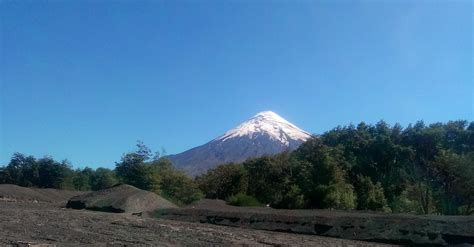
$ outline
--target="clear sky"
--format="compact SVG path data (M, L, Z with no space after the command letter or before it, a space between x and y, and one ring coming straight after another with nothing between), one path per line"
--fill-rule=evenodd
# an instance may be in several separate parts
M336 126L363 121L373 124L382 118L391 124L398 122L405 126L418 120L430 122L464 119L473 121L473 6L470 0L438 1L434 0L310 1L127 1L35 1L31 0L19 1L0 0L1 35L0 42L0 98L0 164L6 164L14 151L38 156L51 155L56 159L69 159L75 167L113 167L123 153L134 149L136 140L141 140L155 151L163 147L171 154L205 143L260 111L271 110L309 132L321 133Z

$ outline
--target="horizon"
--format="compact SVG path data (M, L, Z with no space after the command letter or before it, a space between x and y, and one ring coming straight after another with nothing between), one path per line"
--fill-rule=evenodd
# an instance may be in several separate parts
M244 123L255 116L251 117L232 127L223 133L218 135L215 137L195 146L186 149L175 153L168 153L165 147L162 146L161 149L157 148L151 150L153 153L158 152L164 157L170 155L174 155L179 154L194 148L200 146L204 145L226 134L227 132L236 128L241 124ZM137 142L141 144L142 140L137 139L133 144L129 150L125 151L116 158L112 165L100 166L78 166L72 163L67 157L60 160L66 160L75 168L83 168L88 167L96 169L102 167L106 168L113 169L116 163L119 162L121 157L125 154L129 152L133 152L136 148ZM363 121L356 123L351 122L346 124L341 124L319 133L314 133L310 131L302 130L311 134L312 136L324 133L338 127L347 127L351 125L356 125L363 122L369 125L374 125L379 122L386 120L381 119L375 122L370 123ZM12 157L16 153L21 153L27 155L31 155L37 158L50 157L55 159L57 158L49 154L37 155L33 155L33 154L16 151L9 156ZM403 129L404 129L410 125L413 125L420 121L424 122L427 126L431 124L440 123L440 121L430 122L426 122L423 120L418 120L407 125L408 126L401 125ZM458 119L454 120L449 120L447 121L465 121L472 122L466 119ZM4 163L0 163L0 166L9 164L8 163L10 159L9 157ZM387 123L392 127L396 124L401 124L397 122L395 123ZM272 112L274 111L264 110L266 111L261 111L256 114L264 112ZM149 147L147 143L142 143L148 147ZM291 122L289 123L296 125L297 128L299 126ZM277 112L276 114L281 117Z
M137 140L141 140L154 151L165 148L168 154L176 154L206 143L238 125L261 111L272 111L311 134L320 134L333 128L363 122L373 125L382 119L392 126L399 122L404 128L421 120L427 124L455 120L473 121L474 98L472 59L472 3L468 1L444 2L385 2L363 1L359 3L326 1L289 3L219 3L200 4L193 2L111 2L105 3L75 2L5 2L0 3L1 24L0 146L0 165L7 165L14 151L40 157L49 155L59 160L68 159L75 168L90 167L113 167L123 154L134 149Z

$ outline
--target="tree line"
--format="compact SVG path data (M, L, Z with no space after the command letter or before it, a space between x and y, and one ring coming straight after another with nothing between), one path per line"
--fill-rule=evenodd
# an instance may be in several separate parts
M114 170L103 168L92 169L87 167L80 169L73 169L71 165L68 161L57 161L50 157L46 157L38 159L32 156L28 156L20 153L15 153L12 157L8 165L0 168L0 183L16 184L17 185L27 187L50 188L76 190L84 191L105 189L115 185L123 183L132 185L138 188L151 191L161 195L179 205L188 204L203 197L193 179L187 176L182 172L175 169L169 160L161 158L158 155L152 156L151 150L142 143L138 142L136 151L124 154L119 162L117 162Z
M374 210L389 212L403 212L425 214L474 214L474 122L456 121L426 125L420 121L403 129L399 124L390 127L384 120L372 126L364 123L335 128L306 142L293 152L287 152L273 156L251 159L239 164L226 164L209 171L196 179L199 187L208 198L226 199L237 205L250 204L255 206L255 201L277 208L320 208Z
M57 161L50 157L46 157L38 159L32 156L28 156L20 153L15 153L12 157L8 165L0 169L0 183L7 183L27 187L49 188L79 190L100 190L115 185L118 181L113 170L102 168L98 168L95 170L87 167L83 169L78 169L74 170L71 165L67 160L61 161Z
M188 204L203 197L226 200L233 205L252 206L268 204L275 208L322 208L368 210L430 214L474 214L474 122L456 121L426 125L420 121L403 129L398 123L391 127L383 120L374 125L364 124L341 126L310 139L293 152L285 152L276 155L250 159L238 164L221 165L194 179L175 169L170 161L158 155L153 156L151 150L139 141L136 151L124 154L113 170L104 168L73 169L67 161L56 161L50 157L38 159L18 153L14 154L9 164L0 169L0 182L33 187L83 190L99 190L120 183L130 184L139 188L155 192L180 205Z

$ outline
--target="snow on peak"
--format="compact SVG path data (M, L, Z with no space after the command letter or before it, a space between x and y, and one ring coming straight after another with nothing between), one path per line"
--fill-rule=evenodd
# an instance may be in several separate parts
M280 141L283 145L289 146L290 140L297 141L305 141L311 137L309 133L299 128L272 111L264 111L259 113L235 128L228 131L224 134L213 141L225 141L231 138L247 136L247 137L252 138L262 134L267 134L272 139Z

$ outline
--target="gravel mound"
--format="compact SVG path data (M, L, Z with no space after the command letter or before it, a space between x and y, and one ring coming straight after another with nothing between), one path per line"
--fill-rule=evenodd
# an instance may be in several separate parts
M85 192L63 190L51 189L30 188L9 184L0 184L0 200L5 201L35 202L58 203L63 203L70 199L71 197L79 195Z
M158 209L169 208L177 208L174 204L168 201L154 193L142 190L130 185L119 185L103 190L97 191L82 195L76 196L70 199L67 204L67 208L80 209L86 209L100 211L119 213L135 213L150 212Z

